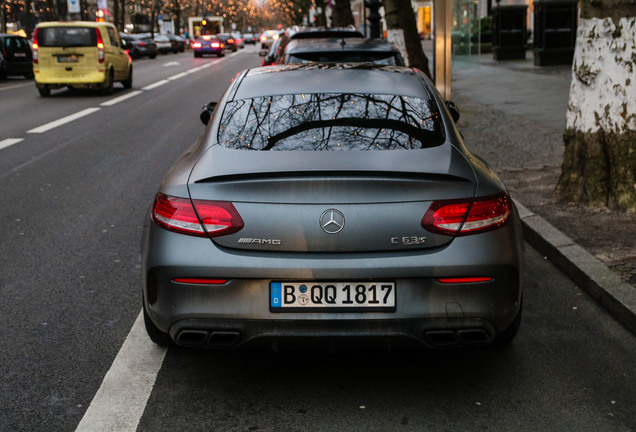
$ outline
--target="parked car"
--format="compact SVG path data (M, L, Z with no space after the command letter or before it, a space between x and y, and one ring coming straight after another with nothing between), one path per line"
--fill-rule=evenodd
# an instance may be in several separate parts
M220 33L215 36L225 45L225 49L230 51L235 52L237 51L237 47L236 42L233 36L229 33Z
M4 34L0 33L0 79L10 76L23 76L28 79L33 78L33 74L32 51L28 39L21 36L10 34Z
M171 34L167 34L163 36L165 36L170 40L172 52L176 54L176 53L185 51L185 45L186 45L185 41L182 37L175 35Z
M297 39L290 41L281 57L281 63L354 63L374 63L378 64L404 66L404 61L398 49L393 45L381 39L348 38L344 39L327 38L325 39Z
M399 347L401 343L432 347L467 346L511 343L521 322L524 242L519 217L503 183L491 169L468 149L454 124L459 112L453 104L445 102L425 75L417 69L396 66L356 65L275 65L244 71L236 76L220 101L206 106L200 118L208 126L200 141L173 166L159 187L144 228L142 245L143 311L147 333L157 344L225 348L272 345L282 348L290 341L338 346L367 341Z
M157 46L159 53L163 54L167 54L174 51L170 40L166 35L156 34L154 36L154 40Z
M125 49L127 49L130 56L134 59L142 57L148 57L153 60L157 56L158 50L157 46L153 38L148 34L132 34L120 33Z
M113 94L113 82L121 82L124 88L131 88L133 75L132 61L123 46L115 26L106 22L76 21L72 22L40 22L34 31L33 54L33 68L37 88L41 96L45 97L50 95L51 90L67 86L73 88L99 88L106 94Z
M209 35L205 35L197 38L192 45L194 57L201 57L207 54L214 54L219 57L223 57L225 53L225 46L221 40L215 36Z
M257 35L256 35L252 33L247 33L243 35L243 38L245 42L245 44L248 44L255 45L257 40Z
M279 37L280 32L277 30L266 30L259 36L259 40L261 45L261 50L266 50L270 48L274 41L278 39Z

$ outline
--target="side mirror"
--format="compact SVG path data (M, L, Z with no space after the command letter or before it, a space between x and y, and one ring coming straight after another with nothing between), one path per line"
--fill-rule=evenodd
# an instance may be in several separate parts
M459 110L457 106L454 102L450 101L446 101L446 105L454 121L454 122L458 122L460 115Z
M200 118L201 122L205 125L209 125L208 124L215 109L217 105L217 102L210 102L202 108L202 113L201 111Z
M259 52L259 56L262 57L266 57L269 52L269 50L260 50Z

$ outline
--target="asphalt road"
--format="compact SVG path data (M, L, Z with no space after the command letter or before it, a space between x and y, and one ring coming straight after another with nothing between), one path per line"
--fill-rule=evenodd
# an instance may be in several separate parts
M418 352L314 352L252 353L172 349L157 350L138 334L141 293L139 244L144 216L165 171L204 131L198 117L202 105L218 99L238 70L261 64L254 47L226 57L194 59L190 52L135 61L133 90L117 87L113 97L87 92L54 91L50 98L40 98L32 82L15 79L0 82L0 316L3 322L0 355L0 431L138 430L143 431L346 431L455 431L459 430L522 431L636 431L636 339L545 259L529 247L526 255L524 319L517 340L508 348ZM70 117L74 119L52 128L51 122Z

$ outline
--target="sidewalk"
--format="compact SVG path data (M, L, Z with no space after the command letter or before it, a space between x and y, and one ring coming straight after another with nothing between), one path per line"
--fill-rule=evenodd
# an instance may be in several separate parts
M528 51L525 60L494 61L491 54L453 58L452 71L452 95L460 110L458 126L471 150L483 157L503 179L517 203L523 220L526 240L565 272L579 287L583 288L636 335L636 241L633 234L636 223L636 216L600 210L590 210L571 205L554 203L553 191L560 174L564 147L562 136L564 130L571 78L571 66L557 66L543 67L534 66L532 52Z

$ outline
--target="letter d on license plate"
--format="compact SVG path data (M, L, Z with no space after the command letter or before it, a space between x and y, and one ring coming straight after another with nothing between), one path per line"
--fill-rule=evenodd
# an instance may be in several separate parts
M396 301L396 287L394 282L270 282L270 311L275 312L332 312L353 311L362 312L395 311Z

